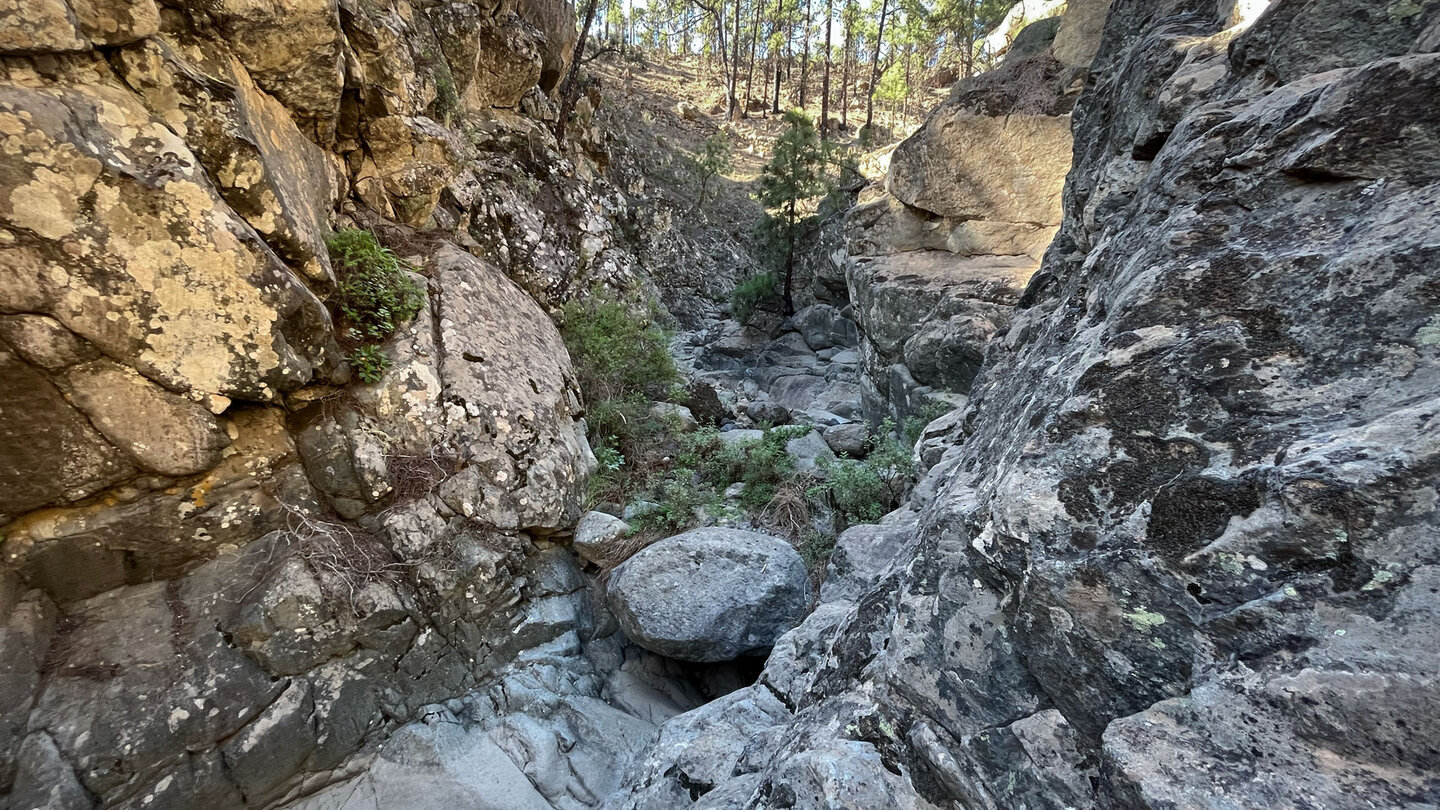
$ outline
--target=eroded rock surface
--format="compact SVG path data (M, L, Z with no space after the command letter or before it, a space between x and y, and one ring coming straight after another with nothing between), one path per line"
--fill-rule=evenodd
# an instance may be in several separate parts
M615 141L590 125L564 151L554 138L552 91L574 47L574 8L567 2L422 4L316 1L176 3L25 0L0 9L0 608L0 799L8 807L273 807L357 776L394 729L499 682L522 651L542 649L605 675L533 675L575 706L556 716L553 749L568 744L573 718L598 715L608 677L633 715L592 734L596 751L571 780L532 769L518 777L555 806L588 806L619 783L611 731L623 724L633 748L661 721L702 701L699 690L656 697L649 693L689 681L622 641L564 541L580 516L584 479L593 469L575 376L549 312L598 283L635 290L644 269L687 252L667 239L673 208L650 204L642 216L603 172ZM338 228L365 228L402 256L424 300L417 315L373 348L388 360L366 383L353 367L337 293L347 270L332 264L325 240ZM548 711L519 701L493 711L514 727L500 744L519 763L533 741L523 723ZM526 191L540 176L556 193L536 199Z
M1086 68L1061 65L1052 51L1056 28L1070 31L1070 51L1098 45L1099 32L1088 21L1066 30L1065 19L1039 21L1020 33L1001 68L959 83L921 128L892 151L884 189L868 188L846 218L844 270L860 335L862 402L867 420L928 418L964 404L989 341L1008 328L1010 312L1055 234L1061 220L1061 191L1072 153L1070 108Z
M1309 807L1427 806L1440 799L1430 720L1437 699L1435 615L1437 395L1434 263L1437 162L1435 91L1440 5L1279 0L1257 17L1253 4L1191 0L1114 2L1087 88L1075 109L1075 166L1066 183L1061 231L989 349L964 413L923 440L931 470L911 504L919 519L844 537L831 574L846 574L806 622L777 644L760 682L789 702L778 716L706 708L666 726L685 741L653 749L612 807L820 807L833 800L868 807ZM743 753L722 777L683 758L684 745ZM1341 23L1374 14L1374 26Z

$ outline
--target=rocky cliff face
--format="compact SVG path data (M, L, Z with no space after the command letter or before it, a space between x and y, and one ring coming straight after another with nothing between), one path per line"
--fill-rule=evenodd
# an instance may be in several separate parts
M606 636L610 646L571 692L590 696L628 660L613 626L595 620L588 582L554 536L574 527L590 456L572 367L547 312L591 285L634 288L652 262L687 253L663 206L642 206L603 176L612 143L591 124L599 94L582 98L577 140L564 155L549 133L553 91L575 42L569 2L220 2L199 4L42 0L0 11L0 650L0 805L17 807L266 807L349 776L399 723L464 707L455 699L536 669L505 669L521 651L547 646L557 661ZM355 380L335 326L336 279L325 238L337 227L366 227L413 264L425 304L382 348L394 364L374 385ZM513 691L491 714L527 711ZM670 714L699 701L677 696Z
M898 422L965 404L988 342L1009 325L1009 313L1060 225L1062 185L1071 163L1071 111L1085 75L1085 66L1069 66L1056 59L1058 36L1072 42L1087 35L1098 45L1098 33L1084 28L1093 16L1103 16L1109 3L1078 4L1062 18L1039 21L1021 31L1001 68L960 83L917 132L893 150L884 187L867 189L847 217L845 275L861 337L863 405L871 422L890 417Z
M1061 229L988 350L964 411L935 426L927 451L939 458L907 509L842 536L817 611L778 645L757 685L669 722L611 808L1375 807L1423 806L1440 801L1436 613L1440 526L1434 487L1440 444L1435 220L1440 173L1440 3L1277 0L1265 10L1224 0L1115 0L1074 119L1074 166L1065 184ZM962 203L967 190L900 182L926 165L891 168L891 195L875 220L857 220L851 244L917 204ZM975 260L932 252L895 255L937 269L894 276L968 279ZM871 356L885 356L874 323L860 318ZM1046 224L1011 204L1003 224ZM1026 118L993 121L999 134Z

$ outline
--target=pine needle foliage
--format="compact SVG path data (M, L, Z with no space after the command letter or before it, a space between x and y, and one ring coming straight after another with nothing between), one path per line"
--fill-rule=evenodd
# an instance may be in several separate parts
M713 178L730 170L732 163L731 145L729 133L724 129L719 129L704 140L699 152L688 160L691 171L696 177L699 187L697 197L692 210L699 210L704 204L709 190L709 186Z
M781 296L787 316L794 313L792 290L798 235L812 215L807 213L807 204L826 193L829 187L827 172L830 157L811 119L801 111L789 110L782 117L783 130L775 142L771 160L763 167L759 180L758 198L767 210L767 222L762 225L761 232L768 234L776 249L773 254L784 257L778 261L783 279Z

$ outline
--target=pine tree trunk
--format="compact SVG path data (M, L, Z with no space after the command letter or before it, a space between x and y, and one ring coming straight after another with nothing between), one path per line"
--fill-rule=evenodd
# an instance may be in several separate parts
M867 106L865 127L870 127L873 119L873 105L878 79L878 67L888 8L888 0L882 0L882 5L879 20L877 37L872 58L872 67L869 86L867 94Z
M738 101L738 75L740 54L741 24L741 18L742 4L741 0L735 0L735 9L731 64L727 103L727 120L736 121L739 117L737 109Z
M831 55L831 32L833 16L833 0L826 0L825 39L824 65L822 83L821 116L819 131L822 141L829 138L829 111L830 89Z
M805 0L805 27L801 38L803 50L802 54L799 99L799 106L802 110L806 107L808 87L810 47L810 34L812 26L811 0Z
M755 66L757 56L758 36L761 15L764 4L763 0L755 0L755 16L752 31L749 65L747 76L744 104L741 111L741 118L748 115L749 104L752 94Z
M777 55L774 61L774 92L772 110L772 114L778 115L780 112L781 89L783 61Z
M597 9L598 0L589 0L587 6L584 20L572 54L572 60L561 93L562 101L555 132L557 142L563 150L567 122L578 96L578 74L585 43Z
M844 42L842 48L842 69L839 95L841 126L842 130L848 127L849 86L852 43L851 26L850 22L847 18L844 23ZM841 17L845 16L844 9Z
M793 198L788 202L787 215L788 226L787 231L788 239L782 298L785 316L789 316L795 313L792 292L792 284L794 264L795 240L795 202Z

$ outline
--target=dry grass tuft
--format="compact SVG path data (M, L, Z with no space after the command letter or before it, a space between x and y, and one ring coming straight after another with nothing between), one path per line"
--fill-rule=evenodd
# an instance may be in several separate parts
M806 483L799 479L790 479L777 487L776 493L762 511L761 518L771 530L783 534L794 543L810 530L812 517Z
M285 542L282 548L282 556L287 555L301 559L314 573L326 595L349 606L356 615L364 614L359 602L361 593L368 584L381 581L398 584L417 564L399 560L378 536L357 526L325 519L288 504L281 504L286 512Z
M449 442L440 442L421 453L402 453L386 454L386 465L390 475L394 505L400 505L418 500L429 494L442 482L460 471L463 462Z

